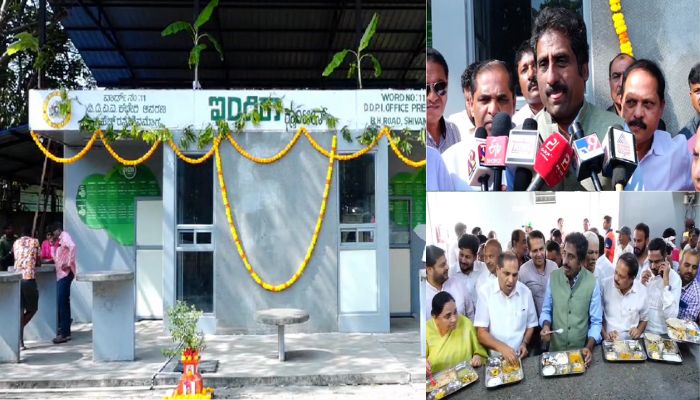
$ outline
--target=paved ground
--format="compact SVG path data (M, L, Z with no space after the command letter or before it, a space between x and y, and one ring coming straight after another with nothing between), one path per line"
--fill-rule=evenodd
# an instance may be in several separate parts
M221 393L230 393L231 398L253 398L267 386L277 395L297 393L280 387L317 385L334 387L324 389L344 391L349 397L358 389L362 392L375 390L379 392L411 394L410 382L424 384L424 362L420 355L418 326L414 319L393 319L391 334L286 334L287 362L277 361L277 335L223 335L207 336L203 360L219 360L219 368L216 373L204 374L205 385L222 389ZM93 388L98 387L123 388L122 398L129 398L129 386L148 388L154 383L158 386L174 385L181 374L171 372L175 363L166 364L160 350L169 344L169 338L164 335L162 321L142 321L137 324L136 361L130 362L94 363L92 357L91 324L77 325L73 332L73 340L65 344L27 342L28 350L22 352L20 364L0 364L0 397L25 395L30 392L8 392L7 389ZM323 388L310 389L309 398L314 398L316 390L322 395ZM148 397L151 393L146 392L132 398ZM248 391L252 387L259 387L263 389ZM372 386L342 386L359 384ZM405 389L387 389L393 386Z

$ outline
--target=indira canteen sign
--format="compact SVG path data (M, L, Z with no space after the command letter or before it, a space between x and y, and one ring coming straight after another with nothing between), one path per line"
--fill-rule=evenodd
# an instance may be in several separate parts
M337 129L346 126L352 130L360 130L369 125L389 126L393 129L404 129L419 130L425 127L425 92L418 90L354 90L332 91L310 90L285 91L265 90L105 90L69 91L67 97L71 102L70 112L66 115L59 111L60 96L58 90L31 90L29 96L29 124L31 129L37 131L78 131L80 120L86 115L103 120L106 126L110 124L116 129L120 129L135 120L138 125L146 129L154 129L164 126L172 130L178 130L190 126L196 130L223 119L233 124L245 113L257 108L260 112L260 122L259 126L247 125L245 131L276 131L293 130L303 125L311 131L328 131L326 121L332 117L337 118ZM280 100L283 109L264 109L259 106L264 102Z

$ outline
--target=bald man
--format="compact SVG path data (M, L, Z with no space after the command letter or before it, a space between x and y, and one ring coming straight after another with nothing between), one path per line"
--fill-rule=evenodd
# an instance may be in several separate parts
M584 267L594 275L599 285L600 286L605 278L613 276L614 272L614 269L612 265L609 261L606 263L600 260L600 248L601 242L598 234L591 231L583 233L588 243L588 248L586 261Z

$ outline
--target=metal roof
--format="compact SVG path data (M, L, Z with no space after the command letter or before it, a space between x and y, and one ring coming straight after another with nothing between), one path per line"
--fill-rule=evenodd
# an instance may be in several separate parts
M41 173L43 168L44 156L37 148L29 134L29 129L28 124L0 131L0 172L0 177L31 184L39 184L41 179ZM58 166L53 169L51 180L52 184L58 184L59 186L62 181L62 167ZM51 149L56 153L60 154L63 146L55 146Z
M221 1L210 20L201 30L212 34L222 45L225 56L223 62L211 47L203 52L198 78L204 88L303 88L340 89L357 87L356 79L346 79L348 60L331 77L323 78L321 73L336 51L355 47L375 11L380 17L377 33L367 50L379 59L384 71L379 79L374 78L369 60L364 64L363 86L367 88L401 88L418 87L424 79L425 19L425 0L281 1L266 0L252 1ZM68 11L62 22L66 31L100 86L115 88L192 88L193 73L186 64L192 44L189 35L183 32L170 37L161 37L160 33L168 25L176 20L192 21L198 13L195 4L203 8L208 1L184 0L49 0L51 7L65 7Z

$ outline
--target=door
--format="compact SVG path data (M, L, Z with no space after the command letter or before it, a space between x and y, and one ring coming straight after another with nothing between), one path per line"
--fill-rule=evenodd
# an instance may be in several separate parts
M137 293L136 314L138 319L163 319L163 244L162 235L163 203L161 198L136 198L136 228L135 242L136 260L136 285Z

